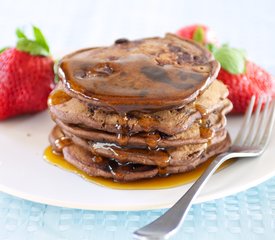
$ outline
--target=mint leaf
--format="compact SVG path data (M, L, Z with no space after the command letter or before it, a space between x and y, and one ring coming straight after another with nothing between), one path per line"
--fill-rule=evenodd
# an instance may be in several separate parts
M4 52L5 50L9 49L9 47L5 47L1 49L0 50L0 54Z
M194 41L202 44L204 41L204 37L205 33L202 27L198 26L195 31L193 35L193 39Z
M19 39L27 39L26 35L24 33L21 29L17 28L16 30L16 34Z
M18 40L16 47L19 50L30 53L32 55L39 55L48 56L49 54L49 53L45 48L35 41L30 40L22 38Z
M41 45L41 46L45 48L45 50L49 52L49 47L45 38L41 31L38 27L34 26L33 27L33 31L35 39L35 41Z
M246 59L243 53L243 51L238 50L240 49L231 48L227 46L222 46L222 47L218 49L213 53L216 60L219 61L223 69L224 69L230 73L233 74L240 74L245 72L245 67Z

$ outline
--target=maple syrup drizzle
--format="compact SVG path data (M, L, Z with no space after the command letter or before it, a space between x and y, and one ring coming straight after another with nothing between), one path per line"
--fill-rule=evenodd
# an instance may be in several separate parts
M187 103L192 101L198 95L200 90L210 84L213 72L218 71L218 65L205 59L204 65L207 66L208 71L194 70L194 66L187 61L186 65L181 66L182 63L174 64L159 64L156 60L156 56L142 53L142 49L138 50L137 44L133 49L125 49L115 46L104 48L94 48L81 50L66 56L60 61L58 70L59 76L68 90L81 99L99 106L110 107L119 113L130 112L135 110L142 111L150 111L153 109L164 109L182 106Z
M199 111L202 117L203 118L205 118L208 114L209 116L209 112L208 109L207 109L201 105L197 104L194 102L194 106L197 111Z
M201 116L201 119L199 120L200 128L199 126L200 133L200 137L208 140L208 143L207 141L208 146L211 145L211 142L214 136L215 136L215 132L214 128L211 128L210 123L208 117L209 117L209 113L208 109L207 109L201 105L194 103L195 109L200 112Z
M161 137L158 133L150 132L145 134L145 141L147 145L147 149L138 149L122 148L127 145L130 137L130 133L128 125L128 119L127 113L120 113L116 127L118 131L117 138L118 145L113 143L89 142L92 149L93 154L98 155L103 153L99 150L106 150L112 152L115 158L122 161L126 161L129 159L129 155L133 154L140 154L147 155L149 154L154 157L157 165L164 168L169 165L170 159L171 157L165 149L158 148L158 143L161 139ZM143 122L143 125L146 129L147 124L152 124L153 119L149 118L145 118L148 119Z
M147 133L145 137L145 141L147 145L149 150L157 149L158 147L158 143L161 139L161 138L160 134L154 132L152 133L148 132L150 133Z
M203 138L210 140L215 136L215 131L209 124L209 120L204 118L203 117L200 121L200 136Z
M165 177L157 177L150 179L141 180L134 182L116 182L112 180L100 177L94 177L90 176L86 173L79 169L78 169L64 159L62 155L55 154L51 146L50 146L45 149L44 154L44 159L48 162L60 168L79 175L83 178L88 181L104 187L115 189L132 190L140 190L151 189L149 190L158 189L163 189L175 187L190 183L196 180L202 174L212 161L215 158L213 157L207 160L207 161L200 165L194 170L189 172L177 174L173 174ZM232 160L224 163L219 169L220 170L228 166L234 162L234 160ZM118 174L115 169L114 174ZM164 173L165 176L165 170Z
M158 167L158 175L161 177L166 177L170 174L167 173L167 167Z
M70 100L72 97L67 94L67 93L62 90L58 89L60 90L53 91L49 96L48 101L48 105L51 106L61 104L66 102Z
M128 125L128 118L127 113L121 113L119 116L118 123L116 125L117 131L118 129L117 139L120 146L126 146L128 143L130 135L129 136Z
M154 132L150 132L150 130L154 127L152 126L156 126L156 119L150 116L146 116L139 119L138 118L138 123L146 133L145 137L145 141L149 150L153 149L157 149L158 145L158 143L161 139L161 137L158 133ZM128 145L129 139L131 136L131 134L129 130L129 126L128 124L129 118L127 114L128 113L124 113L119 115L119 119L117 125L116 123L116 127L119 132L117 135L117 139L120 146L126 146Z
M145 116L138 119L138 125L140 125L142 129L144 129L145 132L147 132L151 131L153 127L158 126L159 122L158 120L151 116Z
M94 161L92 162L98 163L102 163L103 162L103 158L100 156L95 155L92 159Z
M65 136L61 137L55 140L54 144L55 146L56 151L61 152L63 148L72 144L72 140L69 138Z

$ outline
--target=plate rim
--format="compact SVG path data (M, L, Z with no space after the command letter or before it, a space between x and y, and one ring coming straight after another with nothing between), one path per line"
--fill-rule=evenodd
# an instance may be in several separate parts
M141 205L133 207L129 205L123 207L117 207L115 208L110 205L110 207L91 206L91 205L87 206L79 205L75 203L72 203L54 200L48 199L41 197L21 192L17 190L11 189L0 184L0 191L7 194L11 195L24 200L30 201L41 204L64 208L85 210L106 211L146 211L151 210L166 209L171 207L175 203L166 203L155 205ZM255 180L239 186L238 190L231 190L219 192L214 192L213 194L209 194L205 196L199 196L195 199L193 204L199 204L205 202L220 199L232 195L239 193L262 183L270 179L275 176L275 168L273 172ZM193 182L185 185L189 187L193 184ZM161 189L164 191L166 189Z

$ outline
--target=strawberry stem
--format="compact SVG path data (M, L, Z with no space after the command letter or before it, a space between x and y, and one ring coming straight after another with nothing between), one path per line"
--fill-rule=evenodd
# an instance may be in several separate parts
M27 39L26 35L24 33L21 29L17 28L16 30L16 34L18 38L19 39L23 39L21 38L26 39Z
M26 52L32 55L39 55L46 56L50 55L50 52L49 47L45 38L40 29L35 26L33 26L33 31L34 39L29 39L25 34L22 29L16 29L16 34L18 39L16 47L18 50Z

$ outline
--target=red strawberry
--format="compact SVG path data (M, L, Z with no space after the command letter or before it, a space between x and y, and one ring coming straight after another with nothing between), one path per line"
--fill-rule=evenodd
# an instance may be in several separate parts
M185 38L193 40L204 45L211 43L212 44L217 44L217 40L215 35L207 26L199 24L194 24L196 25L192 25L184 27L177 31L177 35L183 38Z
M251 98L254 94L258 100L260 96L263 97L263 102L265 102L268 96L274 97L275 91L275 82L273 77L263 69L252 62L246 61L246 68L244 73L234 74L230 73L221 67L218 77L218 79L224 82L227 86L229 90L229 98L232 102L234 107L232 113L244 113L249 104Z
M18 39L16 48L12 48L4 49L0 55L0 119L5 119L20 114L37 112L47 108L47 98L54 85L54 73L53 69L54 61L49 55L49 48L43 35L37 27L33 27L33 29L35 40L29 40L21 30L17 30L16 32Z
M227 86L229 90L229 98L232 102L234 106L232 113L244 113L249 103L251 98L254 94L256 97L256 105L259 98L262 95L264 103L266 101L268 96L275 97L275 80L270 74L255 64L246 60L244 52L238 49L228 47L226 44L218 48L216 39L208 27L201 25L191 25L181 29L176 33L181 37L191 39L202 44L212 52L216 60L220 62L221 66L221 69L218 76L218 79L224 82Z
M212 48L213 54L216 60L220 62L221 66L221 69L217 78L222 81L226 84L229 90L229 98L233 104L233 109L232 113L241 113L245 112L249 104L251 98L254 94L256 97L256 106L258 100L260 96L263 97L263 104L267 100L268 96L273 97L275 92L275 82L273 77L263 69L255 64L247 60L243 51L238 49L232 48L226 45L224 45L219 48Z

